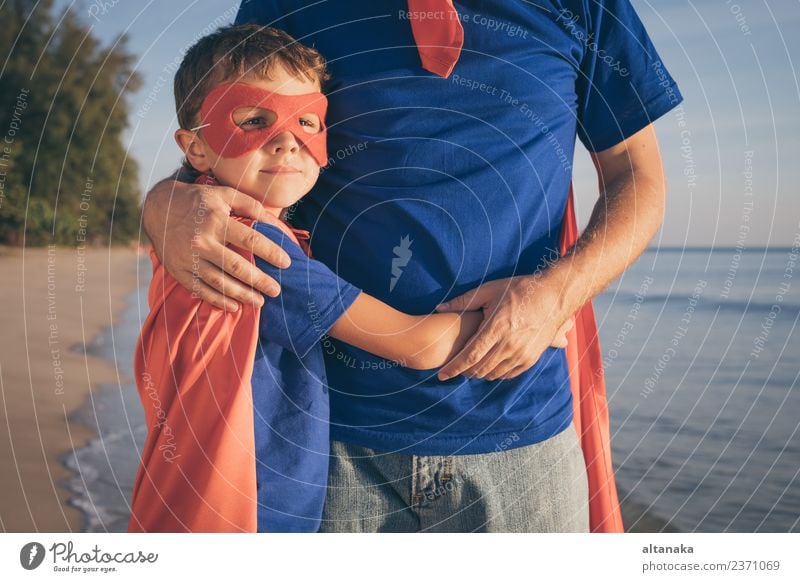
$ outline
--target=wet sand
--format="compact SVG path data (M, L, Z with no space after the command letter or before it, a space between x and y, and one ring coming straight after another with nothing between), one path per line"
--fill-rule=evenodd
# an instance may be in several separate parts
M48 532L81 531L81 516L77 510L66 505L68 494L62 483L68 473L61 461L65 452L84 447L96 435L84 426L68 420L69 413L84 401L95 385L131 380L120 377L114 360L104 359L86 353L85 346L101 331L114 323L124 305L124 297L137 287L136 272L139 256L136 251L125 248L85 248L48 247L32 249L0 248L0 299L3 307L0 311L0 386L3 427L0 438L0 532Z

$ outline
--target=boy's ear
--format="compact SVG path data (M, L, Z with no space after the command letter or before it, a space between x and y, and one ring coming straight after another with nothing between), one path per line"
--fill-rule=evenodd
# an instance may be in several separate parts
M195 132L184 129L177 129L174 135L174 139L185 155L189 163L197 170L201 172L208 172L211 168L212 161L207 154L204 146Z

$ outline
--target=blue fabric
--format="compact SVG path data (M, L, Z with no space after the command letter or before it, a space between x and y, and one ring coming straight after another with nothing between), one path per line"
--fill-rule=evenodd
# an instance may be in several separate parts
M354 301L360 290L340 279L321 263L308 258L299 246L275 226L257 223L253 227L281 246L291 256L291 267L278 269L256 257L256 265L279 282L283 291L278 298L267 298L260 313L259 338L252 380L255 428L255 441L258 508L258 531L311 532L318 530L326 492L329 449L329 402L321 340L329 329Z
M242 3L236 22L255 22L283 28L301 42L317 48L327 59L334 78L327 88L330 162L313 190L296 205L293 225L310 230L313 254L346 280L400 310L414 314L430 314L436 305L491 280L533 273L557 256L577 136L589 150L600 151L624 140L680 103L682 97L628 0L512 2L454 1L464 26L465 45L451 77L444 79L422 69L403 1L331 2L265 0ZM547 348L533 368L511 380L490 382L459 377L440 383L435 372L406 369L336 340L324 354L331 391L331 431L335 439L375 449L426 455L486 453L510 443L515 448L554 436L572 421L572 402L564 349Z

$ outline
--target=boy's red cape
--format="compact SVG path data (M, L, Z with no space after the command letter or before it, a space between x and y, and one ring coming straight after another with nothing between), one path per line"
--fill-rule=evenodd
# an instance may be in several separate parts
M149 429L133 491L129 532L256 532L256 485L254 443L254 417L250 382L258 336L259 309L245 305L235 312L219 310L195 297L168 274L151 249L154 274L148 297L150 313L144 323L135 354L136 381ZM579 435L587 469L589 485L590 527L592 532L623 532L622 522L611 460L608 411L599 342L592 305L589 301L575 316L575 325L569 333L566 354L574 403L574 425ZM578 233L571 187L559 241L562 256L577 240ZM286 232L300 245L308 233L286 227ZM233 248L252 263L252 253ZM251 226L252 221L239 219Z
M151 250L153 276L148 295L150 312L144 323L137 345L134 363L137 387L143 404L148 433L133 490L129 532L255 532L257 508L254 442L254 416L251 388L251 379L258 339L260 309L244 304L235 312L218 309L194 296L171 276ZM293 229L279 222L286 234L310 255L307 231ZM230 247L252 263L253 254L235 247ZM201 176L197 183L216 184L210 177ZM245 224L252 227L253 220L236 217Z
M143 326L135 354L135 370L137 385L144 409L148 433L133 491L129 532L256 532L256 486L254 444L254 422L250 381L258 337L258 309L244 305L236 312L220 310L196 298L169 274L151 250L153 277L148 296L150 312Z

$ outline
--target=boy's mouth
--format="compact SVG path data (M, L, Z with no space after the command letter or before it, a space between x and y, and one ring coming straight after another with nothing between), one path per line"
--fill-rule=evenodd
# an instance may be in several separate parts
M286 165L277 165L260 170L260 172L271 174L289 174L300 173L301 171L294 167Z

